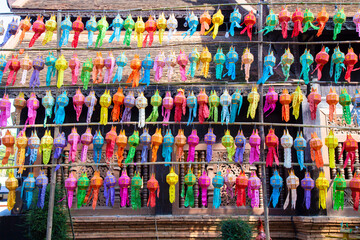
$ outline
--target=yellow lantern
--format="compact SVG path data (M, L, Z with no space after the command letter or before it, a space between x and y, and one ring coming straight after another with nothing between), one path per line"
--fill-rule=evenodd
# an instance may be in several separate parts
M173 167L170 168L170 172L166 177L166 182L170 185L169 188L169 199L170 203L174 203L175 199L175 186L178 182L178 176L174 171Z
M56 60L55 67L58 71L58 76L57 87L60 88L63 84L64 75L64 71L68 68L68 63L65 58L63 54L62 54L59 59Z
M24 168L23 166L25 162L25 157L26 149L28 142L28 140L25 134L25 132L24 130L20 132L16 139L16 146L18 150L17 155L17 165L19 165L19 169L18 171L21 175L23 172Z
M100 120L100 124L106 125L108 121L108 108L110 107L112 100L112 98L110 94L110 90L105 90L104 94L100 97L100 101L99 102L101 107Z
M159 16L159 17L156 22L157 23L157 27L159 31L159 43L162 44L163 38L164 33L167 26L167 21L165 17L163 11Z
M205 47L201 53L200 56L200 60L203 64L202 73L203 73L205 78L207 78L209 70L210 63L212 60L212 56L207 47Z
M9 190L7 203L7 207L10 212L13 208L15 204L16 197L15 190L17 189L18 185L18 180L14 177L14 173L10 171L8 179L5 181L5 185L8 190Z

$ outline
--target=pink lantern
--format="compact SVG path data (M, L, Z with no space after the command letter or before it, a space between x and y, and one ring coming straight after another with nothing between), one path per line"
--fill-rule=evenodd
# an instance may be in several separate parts
M68 143L70 144L69 159L70 161L75 162L76 155L77 151L77 146L80 141L80 136L77 132L77 129L74 127L72 130L71 134L68 137Z
M7 125L7 120L10 116L12 114L10 113L11 107L11 102L10 102L8 94L4 94L3 98L0 101L0 126L2 127L6 127Z
M81 114L83 105L84 105L85 101L85 97L81 92L80 87L76 92L76 93L73 97L73 105L76 112L76 118L78 122Z
M258 208L259 206L259 190L261 186L261 181L257 176L255 171L253 171L248 181L248 196L251 200L251 207L254 208Z
M168 125L164 123L167 122L168 122L170 118L170 114L172 109L174 105L174 101L171 95L171 92L167 90L166 95L162 102L162 108L163 124L165 126L167 126Z
M193 129L191 134L192 135L188 136L187 140L189 147L188 153L187 162L194 162L195 152L195 147L198 145L199 141L199 137L197 135L197 130L195 129Z
M25 125L29 124L30 125L34 125L37 113L37 109L39 108L40 103L35 94L35 93L32 92L29 99L27 100L28 114L28 119L26 121Z
M182 81L186 81L187 80L186 73L186 64L187 66L189 59L188 61L188 56L181 50L180 49L180 53L177 58L177 62L180 68L181 79Z
M255 162L259 161L260 149L261 139L259 135L258 134L258 130L253 130L253 132L249 139L249 143L251 147L249 158L249 163L252 164Z
M91 128L87 128L85 133L81 135L81 143L83 144L81 156L81 162L86 162L87 158L87 153L89 145L93 142L93 135L91 133Z
M71 172L69 177L65 180L65 187L67 190L68 198L68 206L71 210L73 199L74 191L76 190L77 184L77 179L74 177L73 172Z
M79 76L80 70L79 72L80 66L80 61L77 55L77 53L74 53L72 58L70 59L68 64L70 69L71 69L72 75L72 85L75 85L77 82Z
M211 183L211 179L208 176L206 172L207 171L203 171L203 175L198 178L198 183L201 189L201 193L202 205L206 207L207 205L207 190Z
M265 105L264 106L264 110L263 108L264 113L270 110L272 110L265 116L267 117L275 110L277 101L278 101L278 93L275 92L274 87L271 87L270 85L269 90L266 95Z
M128 189L130 185L131 181L130 177L128 177L126 170L123 170L121 175L118 181L120 189L121 207L126 207L124 206L129 205Z

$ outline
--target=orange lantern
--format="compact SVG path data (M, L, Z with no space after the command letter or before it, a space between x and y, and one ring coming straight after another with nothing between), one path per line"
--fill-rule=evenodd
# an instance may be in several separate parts
M123 129L122 129L116 139L116 144L118 148L117 154L118 164L120 168L122 166L122 162L124 158L123 155L125 147L126 149L127 143L127 138L125 134L125 130Z
M2 164L4 165L8 163L8 160L11 154L14 154L14 149L15 139L11 134L9 130L8 129L6 133L2 138L2 143L6 148L5 155L2 160Z
M317 168L323 167L324 164L323 161L321 150L323 144L321 140L317 135L315 131L314 133L311 133L310 147L311 149L311 157L312 161L315 161Z
M290 111L291 95L289 94L287 89L283 89L283 91L281 95L280 94L280 99L279 101L282 105L282 121L283 119L286 123L287 122L290 120Z
M134 59L131 61L130 66L132 70L132 71L127 80L126 83L131 83L132 81L132 87L138 87L139 83L140 75L141 63L141 59L140 61L139 56L140 55L136 54L134 55Z
M334 88L330 87L330 90L326 97L326 101L329 105L329 121L332 122L333 122L334 113L335 115L336 113L336 105L339 101L339 96L336 92Z
M94 65L92 73L93 83L101 83L103 80L102 71L104 67L104 59L102 58L102 54L101 52L97 52L97 56L96 57L93 61L93 65ZM99 79L98 77L99 74Z

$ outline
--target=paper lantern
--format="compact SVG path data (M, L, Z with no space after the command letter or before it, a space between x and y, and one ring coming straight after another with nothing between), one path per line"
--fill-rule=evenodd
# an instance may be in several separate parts
M85 105L87 106L88 110L87 112L86 123L90 123L91 122L91 118L93 114L95 105L97 104L97 98L95 97L95 93L94 91L90 91L89 95L86 97L85 98Z
M46 190L48 183L48 177L44 174L44 170L40 170L40 173L36 179L36 186L38 187L39 191L38 196L37 207L43 209L45 204L45 200Z
M192 90L189 96L188 96L186 100L186 104L189 109L189 116L188 120L187 125L188 126L193 123L193 121L196 117L197 111L197 107L198 103L197 102L197 98L195 96L193 91Z
M322 70L324 66L325 65L327 64L329 60L329 56L328 51L329 53L329 48L323 46L321 51L320 52L316 54L315 61L317 63L316 67L313 72L315 72L317 69L317 75L318 81L320 81L322 77Z
M31 171L28 175L28 177L24 180L22 189L21 193L21 197L25 203L26 209L30 209L30 208L32 201L33 196L33 192L35 188L35 180L34 175Z
M351 98L349 94L348 94L346 89L344 87L341 91L341 95L339 97L339 102L341 106L342 104L343 110L343 119L345 120L346 124L351 124L351 114L350 110Z
M318 137L316 132L312 133L311 134L311 139L309 143L310 145L311 157L312 161L315 161L317 168L323 167L324 164L323 161L321 150L323 144L320 138Z
M287 89L283 89L282 95L281 93L280 96L279 101L282 105L282 120L285 120L283 121L288 122L290 119L290 111L291 95L289 94Z
M184 134L184 130L179 128L177 136L175 138L175 146L177 147L176 154L176 160L177 162L181 161L181 159L184 155L183 148L186 144L187 143L187 139L185 135Z
M301 181L301 186L304 190L305 194L304 195L304 200L306 208L307 209L309 210L310 209L311 201L311 191L314 187L315 183L313 179L311 177L309 172L307 171L306 170L305 176Z
M235 186L235 194L237 195L236 204L238 207L242 206L246 206L246 189L248 185L248 179L244 171L240 171L239 175L236 179Z
M358 56L354 53L353 48L349 48L348 51L348 52L345 56L344 65L345 63L346 69L345 80L350 83L351 79L351 72L354 71L354 66L358 61Z
M117 91L113 96L112 101L113 99L114 106L111 114L112 116L112 121L114 122L119 121L120 118L122 114L122 108L124 104L124 101L125 97L123 93L123 89L119 87Z
M304 53L300 56L300 62L302 66L302 69L300 75L300 79L303 75L303 77L305 84L308 84L309 82L309 77L310 67L314 60L313 56L310 54L310 50L305 49Z
M334 14L333 21L335 26L334 27L334 31L333 40L336 40L337 36L341 31L342 25L346 20L346 16L344 12L344 8L338 8L338 10L335 15Z
M303 31L304 33L309 29L312 27L314 30L318 30L320 28L316 26L313 23L315 18L313 13L312 13L310 9L307 8L305 11L304 16L303 22L304 24Z
M174 138L171 132L171 129L168 129L163 139L163 144L162 155L164 159L165 162L171 162L172 153L173 149L174 142ZM165 166L169 166L169 164L165 164Z
M345 149L347 152L346 158L344 162L344 168L347 166L348 162L349 161L350 161L351 167L351 171L354 171L355 153L357 149L358 151L358 145L357 141L353 138L351 134L347 134L347 137L343 145L341 154L342 156Z
M219 27L223 24L224 20L224 17L221 11L221 9L217 9L219 10L212 16L212 20L213 26L204 34L206 35L212 31L213 29L213 39L215 39L218 33L218 31Z
M131 205L133 210L136 210L141 208L141 201L140 190L142 187L143 182L141 176L140 178L140 173L136 171L132 179L131 180Z
M112 43L115 38L117 42L120 42L121 29L123 28L124 21L121 17L119 13L118 13L116 17L113 20L111 25L109 26L113 28L113 32L109 39L109 43Z
M17 74L20 68L20 62L18 59L18 55L12 55L12 57L7 63L5 67L3 72L5 72L9 69L10 71L8 75L7 82L6 81L6 86L12 84L13 87L15 82Z
M20 63L20 67L23 71L22 77L20 83L23 85L25 85L27 76L27 72L32 68L32 62L29 58L27 53L26 53L24 58L22 59L21 59Z
M226 61L226 57L222 50L222 48L218 48L217 51L217 52L214 56L213 61L216 65L216 79L220 80L222 79L222 75L224 66L224 64Z
M40 145L40 140L38 136L36 131L32 131L31 136L28 140L28 151L26 154L26 155L30 155L29 162L29 166L30 165L34 164L37 159L38 152ZM29 153L30 151L30 154Z
M261 138L260 137L258 134L258 132L257 128L255 132L255 128L252 133L252 134L249 139L249 143L251 147L249 157L249 163L252 164L259 161L260 151Z
M165 60L165 63L167 67L167 77L169 82L171 82L174 71L174 67L175 67L177 63L177 59L176 55L174 51L171 51L170 55L167 56Z
M140 139L139 138L139 133L138 131L134 131L132 135L128 138L128 143L130 147L128 152L127 157L125 160L126 165L128 163L129 163L133 162L134 156L135 156L136 148L139 144Z
M148 36L149 38L149 42L148 46L150 47L152 46L154 33L156 32L157 28L157 24L155 20L153 19L151 15L150 15L148 19L145 23L145 31L148 33L145 37L143 43L143 47L146 47L147 41Z
M319 37L322 33L328 20L329 20L329 15L326 10L325 5L319 13L318 13L316 21L318 22L319 28L319 29L317 33L317 37Z
M291 53L289 48L288 48L284 50L286 51L285 52L281 57L281 61L282 71L285 77L285 81L287 81L290 75L289 72L290 72L290 68L294 61L294 57L292 53Z
M358 11L353 17L353 21L356 26L356 32L358 32L360 37L360 11Z
M200 22L201 26L200 35L205 35L205 31L209 30L210 27L209 27L211 23L211 17L208 11L205 10L203 14L200 17Z
M68 43L69 36L70 32L72 29L72 23L70 19L70 15L66 16L64 20L61 22L61 26L60 26L62 31L60 32L62 32L59 44L59 47L66 46Z
M114 77L113 79L113 83L115 83L117 80L120 83L122 79L123 73L123 69L127 64L128 60L123 51L116 59L116 62L115 62L118 67Z
M273 86L270 86L268 91L265 97L264 113L269 112L267 111L272 110L265 116L267 117L275 110L278 99L279 98L278 93L276 93Z
M82 134L80 140L82 144L81 161L82 162L86 162L87 158L87 154L89 146L93 143L93 137L91 133L92 129L88 127L85 132L85 133Z
M156 190L157 192L157 196L159 199L159 195L160 189L158 181L155 179L155 175L156 174L152 173L150 178L147 182L147 189L149 189L150 193L147 204L148 207L155 207L156 205Z
M100 170L99 172L98 170L94 172L94 176L92 177L90 181L90 185L84 200L84 203L89 203L91 200L92 197L92 208L95 210L97 204L98 196L100 189L103 184L103 179L100 175Z
M251 65L254 60L254 58L253 54L250 53L250 49L249 48L245 48L242 57L241 70L243 70L243 67L244 65L245 77L246 82L248 82L250 75L250 69Z
M287 10L287 6L283 7L282 6L282 10L279 12L278 17L280 26L281 24L282 31L282 35L284 39L286 39L288 35L288 24L291 19L291 13Z
M110 106L112 102L112 98L110 94L110 90L105 90L104 94L100 97L99 103L101 107L100 117L100 121L99 123L103 125L106 125L108 121L108 109Z
M90 59L88 58L84 63L82 68L81 77L80 75L81 80L83 83L83 89L86 90L87 90L91 75L92 75L93 67L92 59Z
M34 70L31 76L30 81L30 87L34 88L35 87L39 87L40 85L40 78L39 80L40 71L44 69L45 63L42 56L37 56L33 61L32 66Z
M291 95L291 100L293 111L292 113L296 120L298 119L300 112L300 107L304 97L301 90L300 86L297 86L297 87L293 93Z
M178 22L175 17L174 14L175 13L171 13L170 15L169 13L169 19L167 20L168 36L168 44L171 38L176 32L176 30L178 26Z
M96 54L96 58L93 61L93 68L92 75L93 83L95 84L102 83L103 79L102 71L105 65L104 64L104 60L101 52L97 52Z
M126 31L124 38L123 44L127 44L125 45L130 46L131 38L132 31L133 31L135 27L135 23L132 18L131 14L129 14L125 20L124 23L124 28Z
M270 195L269 205L272 201L272 203L273 208L275 208L278 202L283 185L283 180L279 174L277 170L275 170L273 175L270 179L270 185L271 185L273 190L271 196Z
M45 25L46 33L45 31L45 36L42 42L42 45L44 45L51 41L53 36L53 34L57 29L56 15L52 15L49 20L46 21Z
M158 88L152 97L150 102L153 108L151 113L149 117L146 120L146 122L157 122L157 121L159 114L158 110L162 103L162 99L159 93Z
M50 160L52 148L53 148L53 144L54 140L52 136L51 135L51 131L49 130L45 130L45 134L44 135L41 139L39 150L39 153L43 155L42 156L43 164L48 164Z
M254 208L258 208L259 206L259 190L261 186L261 181L257 176L255 171L252 171L251 174L250 178L248 180L248 198L252 199L251 200L251 207Z
M76 118L78 122L82 111L82 108L85 102L85 96L82 94L80 89L77 89L76 93L73 97L73 105L76 112Z
M111 162L110 161L113 156L114 148L115 148L115 144L117 136L116 130L116 126L112 126L110 131L106 134L105 138L106 144L106 156L107 162Z
M7 121L8 119L11 115L11 102L10 102L8 94L5 93L3 97L0 101L0 126L2 127L6 127L7 125Z
M198 179L198 184L201 189L201 200L202 206L206 207L207 205L207 190L211 183L211 179L208 176L206 171L203 171L203 173Z
M258 92L257 91L257 87L252 87L252 89L250 93L248 95L247 99L249 103L249 105L247 113L247 118L251 117L251 119L255 119L256 113L256 112L260 98L260 96Z
M124 99L124 103L125 109L122 117L121 122L127 122L131 121L131 110L135 105L135 98L133 92L130 91L126 97Z
M252 10L251 9L250 13L249 13L244 17L244 21L241 25L245 24L246 27L240 32L240 34L244 34L246 31L249 38L251 42L252 38L252 29L253 27L256 23L256 18Z
M235 28L241 28L241 26L240 25L242 16L238 9L238 8L235 7L233 12L230 15L230 27L229 32L231 36L234 36L234 32Z
M209 127L207 135L206 133L204 137L204 142L207 144L206 159L208 163L212 160L212 145L216 143L216 136L213 132L213 129Z
M166 28L167 26L167 22L163 11L159 16L160 17L156 20L156 24L158 31L159 29L159 43L162 44L163 40L163 36Z
M134 59L130 62L130 66L132 70L132 71L127 80L126 83L132 83L132 87L137 87L139 84L140 76L140 72L142 64L141 60L139 59L139 55L135 54L134 57Z
M65 181L65 187L67 191L67 200L69 209L71 209L73 201L74 191L76 190L77 186L77 179L73 176L73 170L70 174L70 175Z
M291 147L293 146L294 142L292 136L290 135L288 130L284 130L284 133L280 140L281 144L284 149L284 167L287 168L291 168L292 157L291 152Z
M330 75L330 79L334 74L334 79L335 83L337 83L343 70L346 69L344 62L345 58L345 54L344 53L340 51L339 47L337 47L334 49L334 53L332 55L331 60ZM334 68L334 64L335 66L335 71Z
M189 28L186 32L182 33L183 38L187 37L188 34L190 38L196 31L197 27L199 23L198 17L192 12L191 13L189 12L187 17L185 18L186 22L184 25L185 27L188 26Z
M185 53L184 54L183 50L180 50L180 52L177 58L176 59L177 64L179 65L181 78L182 81L186 81L187 80L186 73L186 65L187 65L189 60Z
M163 124L165 126L167 126L167 122L169 122L170 118L171 111L174 105L174 101L171 95L171 92L169 91L167 91L165 96L163 100L162 108Z
M72 43L72 47L77 48L78 42L79 37L80 33L84 31L84 24L82 23L82 19L79 15L76 20L72 23L72 30L74 30L74 37Z
M105 75L104 79L104 83L108 84L112 82L111 81L114 69L116 64L115 61L116 61L113 55L112 51L110 51L107 58L105 60L104 58Z
M242 130L239 130L237 136L235 138L236 151L235 152L235 157L234 161L237 162L239 162L241 165L243 162L243 156L245 151L246 139L244 135Z
M18 180L14 177L14 173L13 172L9 172L9 174L8 178L5 182L5 186L9 191L7 201L7 207L9 211L11 211L15 205L16 201L16 192L15 192L18 187Z
M51 78L55 76L56 72L55 64L57 59L56 58L53 54L54 53L50 52L49 53L45 60L45 65L49 67L47 69L46 82L46 86L50 86L51 82Z
M190 168L189 168L187 173L184 178L184 182L187 187L186 195L185 192L185 188L183 184L182 188L181 197L183 198L185 197L184 207L194 207L194 192L193 187L196 183L196 177L193 173L192 169Z
M166 62L165 64L166 59L165 55L163 51L159 51L161 52L156 56L154 63L154 67L153 68L155 71L155 75L154 80L157 82L159 82L162 77L163 73L163 67L164 69Z
M325 177L325 173L322 171L319 172L319 176L316 180L316 187L318 188L319 192L319 208L326 209L326 205L327 191L329 187L329 182Z
M119 134L116 138L115 142L118 148L117 153L117 161L120 168L122 166L122 162L124 158L123 153L124 155L124 151L127 145L127 136L125 135L125 131L126 130L122 129Z
M31 48L34 44L35 42L41 35L46 30L45 25L43 21L43 17L42 16L38 16L36 21L33 24L32 29L34 33L33 37L32 38L29 43L29 48Z
M193 129L191 133L192 134L188 136L187 141L187 142L189 146L187 161L188 162L194 162L195 152L195 148L199 143L199 137L197 135L197 130L195 129Z
M230 130L227 129L224 136L222 138L222 145L226 148L227 152L228 160L231 162L234 160L232 159L235 153L234 139L230 134Z
M278 137L275 134L275 133L274 129L271 128L265 138L265 143L268 149L268 151L266 159L266 164L267 168L268 166L272 167L273 161L274 159L277 166L278 165L279 165L278 153L277 148L278 150L279 141Z
M87 176L86 172L82 172L84 173L81 173L81 176L78 180L78 185L77 183L78 188L77 193L77 207L79 208L84 205L84 201L88 187L89 187L90 182Z
M226 174L224 176L224 184L226 187L226 192L228 196L232 199L234 196L233 186L235 185L236 179L235 175L231 172L229 168L226 170Z
M175 114L174 118L175 122L181 122L181 117L186 114L186 104L187 102L185 94L183 89L182 90L181 88L177 89L177 93L178 92L174 99L175 109Z
M227 126L228 125L230 121L230 115L229 106L230 106L232 101L232 97L229 94L227 89L225 89L225 90L221 96L220 97L220 104L222 107L221 116L221 120L222 126L225 122Z
M213 205L214 208L217 209L220 207L221 201L221 197L220 190L224 184L224 179L221 175L221 173L222 172L218 171L215 176L212 180L212 184L214 188Z
M353 108L351 114L355 115L354 116L354 123L358 125L360 124L360 94L358 90L356 88L355 93L355 94L352 98L352 103L354 107Z
M217 94L215 90L212 90L210 95L209 98L209 105L210 111L208 119L211 120L212 120L217 123L218 121L218 107L220 103L220 99Z
M60 88L63 84L64 75L64 71L68 68L68 63L65 58L64 55L62 55L56 60L55 65L56 70L57 68L58 74L57 87Z
M338 140L335 136L332 129L330 129L330 131L328 135L325 139L325 144L328 148L329 156L329 167L331 168L335 168L335 150L338 145Z
M145 109L148 105L148 102L146 97L145 99L143 92L140 92L138 97L136 99L136 104L135 102L137 109L138 107L139 112L139 116L138 125L139 128L143 128L145 125Z
M102 148L104 144L104 139L100 132L101 131L96 131L94 136L93 137L93 153L94 163L99 163L101 162L102 152Z
M207 47L205 47L201 53L200 56L200 61L201 61L203 65L202 70L202 72L204 76L204 78L207 78L208 76L210 64L211 60L212 62L212 57L210 52L209 51Z
M32 25L31 26L30 18L31 17L27 16L22 20L20 21L19 28L21 31L21 33L19 39L19 44L21 44L25 36L25 33L29 31Z
M226 75L231 77L232 80L235 80L236 76L236 67L235 65L238 60L239 59L238 54L235 50L235 47L231 46L228 53L226 55L226 59L225 66L228 71L228 72L223 75L225 77Z
M317 91L317 89L312 88L310 93L307 98L308 101L311 114L311 120L315 120L316 118L317 107L318 105L321 101L321 96Z
M333 189L333 209L335 210L339 210L341 206L341 210L343 210L344 204L344 191L346 188L346 181L344 178L344 176L339 173L338 172L334 180Z
M199 112L198 117L199 115L199 123L202 124L206 118L208 118L210 113L209 110L208 105L207 105L209 101L209 97L207 95L205 91L205 89L200 89L200 93L197 96L197 100Z
M21 120L17 117L20 116L22 109L24 109L26 107L26 103L27 103L24 97L24 93L23 92L19 92L18 96L15 98L13 104L16 110L15 111L15 116L16 124L19 124L19 120Z
M8 41L11 37L11 36L16 35L18 28L18 18L16 18L16 21L14 17L13 17L11 22L8 25L5 35L3 39L3 41L0 45L0 47L3 47Z
M36 118L37 114L37 110L39 107L40 103L36 96L34 92L32 92L29 99L27 101L28 114L28 118L26 121L25 126L28 122L29 125L34 125L35 123Z
M174 172L174 168L172 167L171 166L169 174L166 175L166 181L169 185L169 199L170 203L174 203L175 199L175 186L178 182L178 175Z
M283 209L286 209L290 202L290 194L291 196L291 208L294 209L296 208L297 194L297 188L299 185L299 178L294 174L294 170L291 170L289 175L286 180L287 187L288 189L288 193L286 199L284 203Z
M106 19L106 16L102 16L100 20L97 23L97 28L99 32L95 45L95 48L101 47L103 43L105 36L107 29L108 31L109 25Z
M145 24L141 16L139 16L138 15L137 20L135 24L135 30L137 37L137 47L140 48L142 47L143 38L143 34L145 30Z
M360 189L360 175L356 172L355 171L354 177L350 180L349 185L350 188L352 192L353 206L354 210L357 211L358 211L359 207Z
M258 32L264 32L264 35L268 34L270 32L274 31L275 27L279 24L279 20L278 15L275 14L271 8L269 14L266 18L265 23L266 26Z
M335 89L331 87L330 86L330 90L326 97L326 102L328 103L329 107L329 121L332 122L333 122L334 113L335 115L336 113L336 105L339 101L339 95L337 95Z
M7 65L6 56L5 54L0 54L0 85L3 77L3 76L6 65Z
M151 162L156 162L157 158L157 152L159 148L159 147L163 142L163 137L161 133L161 129L159 128L157 128L155 133L151 136L151 143L152 151Z
M28 140L27 138L24 130L21 130L16 139L17 154L15 155L17 156L16 163L19 167L18 172L20 174L22 174L24 169L25 159L26 148L28 144Z
M9 160L10 155L14 154L14 149L15 139L11 134L9 130L7 130L5 134L1 139L2 144L6 147L5 154L2 160L2 165L4 165L8 163L8 158Z
M121 200L120 205L122 207L127 207L125 206L130 204L129 203L128 190L131 184L131 180L129 176L127 174L126 170L123 170L121 175L118 181L120 189L120 196Z
M65 90L63 93L56 98L55 111L54 109L55 114L54 123L57 124L63 124L63 123L65 119L65 108L68 104L69 103L69 99Z
M292 16L292 21L294 24L292 35L291 37L297 37L299 34L299 32L303 33L302 23L304 19L304 15L300 10L296 9Z
M63 149L67 146L67 142L65 137L65 133L64 132L60 132L54 140L53 144L55 148L54 155L52 156L56 159L59 159L61 156Z

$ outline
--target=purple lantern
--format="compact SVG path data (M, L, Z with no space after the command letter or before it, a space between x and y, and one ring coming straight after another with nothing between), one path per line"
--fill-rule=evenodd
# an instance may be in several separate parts
M126 207L124 206L129 205L128 189L130 185L131 181L130 177L127 174L126 170L123 170L121 175L118 181L120 189L121 207Z
M208 163L209 162L212 160L212 145L215 144L216 140L216 136L213 132L213 128L209 128L208 133L205 135L204 140L207 145L207 153L206 157Z
M265 105L264 106L264 110L263 108L264 113L270 110L272 110L265 116L267 117L274 111L276 107L276 103L278 100L278 93L275 92L274 87L271 87L270 85L269 90L266 95Z
M30 88L33 87L39 87L40 85L39 74L41 70L43 70L45 63L42 56L37 56L33 61L32 65L34 70L30 79Z
M107 174L104 180L104 196L106 200L106 206L108 206L109 199L109 197L111 201L111 205L114 206L115 196L115 190L114 188L116 184L116 180L114 176L115 175L112 175L110 171L107 171ZM120 178L119 180L119 185L120 183Z
M307 209L310 209L311 201L311 191L314 187L314 181L311 177L309 172L307 172L306 171L305 176L301 181L301 185L305 192L304 197L305 205Z
M235 138L236 151L235 154L235 162L239 162L241 165L243 162L243 156L245 151L246 139L244 135L242 130L239 130L237 136Z
M64 132L60 133L59 133L57 137L54 140L54 144L53 144L55 148L54 157L56 159L58 159L60 157L63 150L66 146L67 145L66 141L65 134Z

